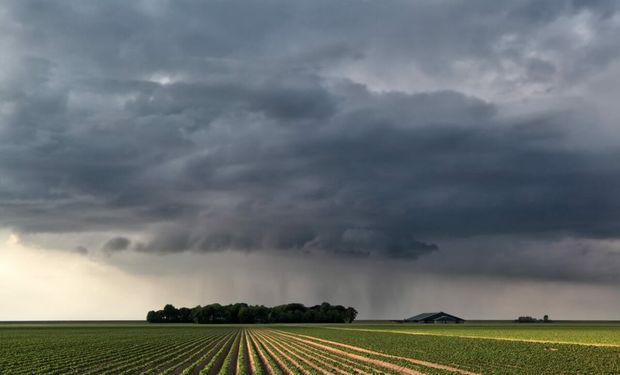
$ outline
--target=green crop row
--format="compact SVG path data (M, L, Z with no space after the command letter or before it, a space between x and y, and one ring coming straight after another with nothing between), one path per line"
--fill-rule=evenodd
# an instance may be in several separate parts
M432 324L367 324L339 325L324 325L333 329L350 329L388 331L407 333L452 336L463 336L523 340L535 340L592 344L620 345L620 324L616 323L555 323L547 324L491 323L469 324L454 325Z
M134 374L145 372L170 373L204 351L206 347L223 335L238 331L227 327L204 330L170 327L159 329L124 327L107 327L103 329L99 327L20 327L18 328L0 328L0 373L5 374Z
M276 362L274 358L269 355L265 350L262 344L256 338L254 334L249 332L250 341L254 350L257 354L257 356L260 360L261 367L266 369L266 372L271 373L278 375L282 375L283 373L279 366Z
M422 373L432 375L439 375L452 374L454 371L426 366L403 359L396 359L383 355L370 353L337 346L323 342L317 342L296 336L275 331L273 336L282 342L291 345L295 344L306 353L310 347L317 349L323 354L330 353L335 354L335 357L341 361L348 360L354 366L354 371L343 371L342 367L335 366L330 372L357 373L356 372L397 374L404 373ZM316 360L317 356L309 355Z
M421 360L460 368L474 372L488 374L620 374L620 348L559 344L552 345L540 343L491 340L454 337L409 335L394 333L359 331L341 330L313 327L280 327L279 330L295 334L300 334L361 347L382 353ZM406 364L402 361L392 361L399 364Z
M333 368L334 372L346 373L350 374L361 373L386 374L397 374L398 372L390 369L375 365L369 365L362 361L345 357L326 350L309 345L302 344L297 341L285 336L279 335L276 337L280 342L284 343L294 350L304 353L310 357L322 362Z
M20 375L25 374L144 374L179 375L216 374L221 375L282 374L382 374L421 373L431 375L455 374L459 370L482 374L620 374L620 348L612 346L591 346L567 344L509 341L439 335L413 335L376 330L372 325L366 330L362 324L333 327L281 325L263 326L143 326L81 325L14 327L0 326L0 374Z

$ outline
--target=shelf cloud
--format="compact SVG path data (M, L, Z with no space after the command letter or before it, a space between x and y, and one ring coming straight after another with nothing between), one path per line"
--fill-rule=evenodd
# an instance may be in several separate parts
M421 262L434 271L517 278L609 282L620 266L616 244L620 236L620 133L617 126L620 49L616 48L620 17L616 1L518 1L503 5L480 1L361 2L329 1L110 1L102 2L9 0L0 4L0 226L36 243L40 236L67 236L66 249L88 256L102 250L112 263L118 253L171 254L234 251L253 253L279 251L296 256L333 256L335 260ZM584 258L591 267L581 270Z

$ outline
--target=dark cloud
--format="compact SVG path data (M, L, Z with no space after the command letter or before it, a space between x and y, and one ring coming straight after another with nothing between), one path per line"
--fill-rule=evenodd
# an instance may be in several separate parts
M527 101L532 92L548 92L578 84L618 60L618 48L608 48L615 40L615 2L514 2L509 5L484 2L369 2L361 4L324 2L176 2L122 3L9 1L4 3L3 50L13 53L2 61L0 84L0 225L26 233L53 232L137 233L140 242L117 236L100 245L106 251L135 250L158 253L229 250L260 251L273 249L367 257L416 258L473 236L505 236L515 238L618 238L619 229L620 148L598 145L617 136L600 121L591 103L559 97ZM431 83L401 91L373 87L372 83L392 71L399 81L408 81L413 69ZM489 86L499 98L475 90L477 84ZM514 96L500 97L507 89Z
M465 239L447 240L442 244L442 252L418 260L416 269L422 271L433 270L434 273L455 276L474 275L512 282L524 279L543 282L548 281L563 283L568 282L577 282L587 284L603 284L614 286L620 282L620 275L617 271L620 263L620 255L616 241L610 240L574 238L568 237L558 241L547 238L504 236L478 236Z
M115 237L110 239L103 245L102 249L106 252L110 253L127 250L131 246L131 241L124 237Z

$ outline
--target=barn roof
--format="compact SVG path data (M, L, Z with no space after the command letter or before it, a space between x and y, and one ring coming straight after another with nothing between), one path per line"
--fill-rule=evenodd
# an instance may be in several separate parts
M428 313L423 313L406 319L406 321L415 321L430 320L434 320L444 318L442 319L448 318L452 318L456 320L463 320L463 319L447 313L441 312L432 312Z
M419 314L415 316L411 317L405 320L423 320L428 318L434 315L440 314L440 312L432 312L428 313L425 313Z

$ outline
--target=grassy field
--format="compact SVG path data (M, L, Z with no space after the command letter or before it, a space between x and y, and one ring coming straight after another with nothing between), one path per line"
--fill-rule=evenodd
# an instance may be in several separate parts
M0 325L0 374L311 374L371 374L375 373L402 374L620 374L620 324L560 324L538 325L492 324L443 325L439 326L387 324L230 326L89 323L85 324L54 324ZM522 340L540 340L546 342L531 342Z

